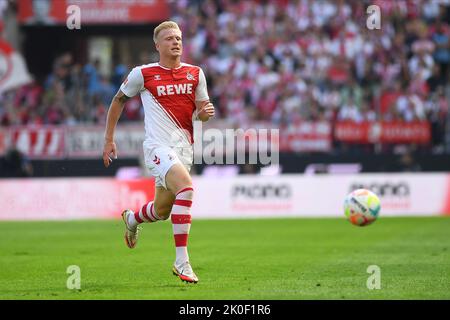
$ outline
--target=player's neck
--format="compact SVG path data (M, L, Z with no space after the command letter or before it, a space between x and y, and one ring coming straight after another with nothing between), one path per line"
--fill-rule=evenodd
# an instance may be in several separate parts
M179 58L175 59L160 59L159 64L160 65L165 68L172 69L177 68L181 66L181 59Z

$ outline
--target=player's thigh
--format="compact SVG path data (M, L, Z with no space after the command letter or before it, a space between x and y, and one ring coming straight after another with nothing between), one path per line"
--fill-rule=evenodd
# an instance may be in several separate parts
M155 189L154 207L157 214L157 215L163 219L167 219L170 215L175 198L175 197L174 193L169 190L168 190L161 186L156 186Z
M155 183L156 187L163 187L167 189L165 178L170 168L175 164L181 162L176 152L172 149L168 147L162 146L150 146L148 147L144 145L144 154L145 164L155 178Z
M175 194L181 190L188 187L192 187L192 180L190 175L188 171L184 165L180 163L177 163L172 166L167 173L165 179L167 188Z

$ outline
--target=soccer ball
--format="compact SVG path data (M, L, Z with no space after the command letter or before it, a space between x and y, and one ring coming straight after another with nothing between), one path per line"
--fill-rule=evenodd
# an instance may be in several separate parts
M379 199L377 195L371 191L366 189L357 189L346 196L344 203L344 208L345 214L348 220L353 224L357 226L365 226L370 224L374 222L377 218L381 208Z

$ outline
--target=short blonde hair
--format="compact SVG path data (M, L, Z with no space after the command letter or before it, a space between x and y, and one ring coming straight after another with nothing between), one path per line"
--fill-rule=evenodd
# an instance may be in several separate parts
M158 36L161 31L165 29L177 29L181 31L181 30L176 22L172 21L164 21L155 28L154 31L153 39L156 44L157 38Z

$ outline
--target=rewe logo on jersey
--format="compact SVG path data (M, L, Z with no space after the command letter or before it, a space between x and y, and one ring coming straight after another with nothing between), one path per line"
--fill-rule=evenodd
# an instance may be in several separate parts
M190 84L183 83L185 84L165 85L161 85L156 87L157 89L157 94L158 96L162 96L180 94L192 94L193 92L193 84L189 83Z

